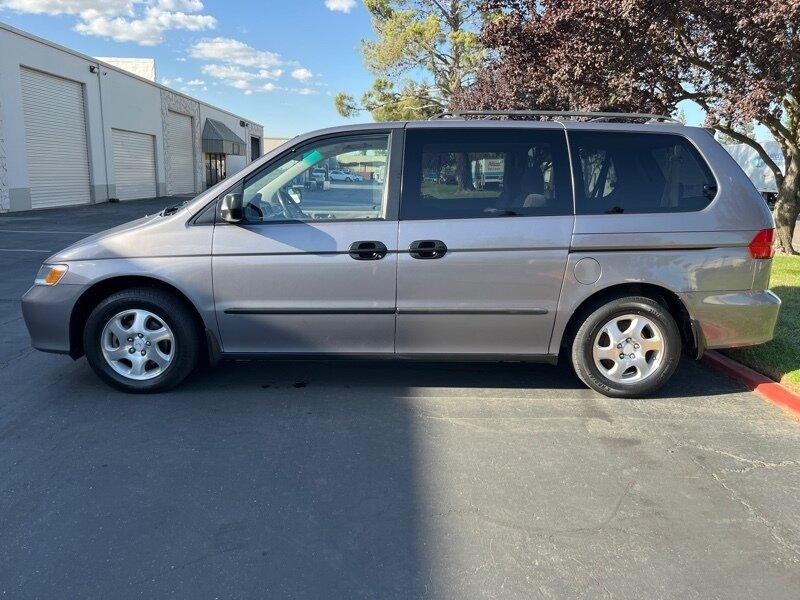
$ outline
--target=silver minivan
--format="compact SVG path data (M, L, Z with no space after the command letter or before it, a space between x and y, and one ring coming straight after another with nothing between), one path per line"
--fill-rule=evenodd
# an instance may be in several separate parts
M743 171L708 131L645 115L592 115L592 120L497 120L451 116L426 122L377 123L326 129L296 137L189 202L87 238L47 259L21 303L34 348L86 358L99 376L114 387L131 392L162 391L181 382L200 364L231 357L352 357L555 362L567 358L584 384L608 396L635 397L653 392L670 378L684 352L697 359L706 349L755 345L771 339L781 301L768 289L774 225L769 209ZM311 184L318 169L360 172L362 182L332 181L325 191Z

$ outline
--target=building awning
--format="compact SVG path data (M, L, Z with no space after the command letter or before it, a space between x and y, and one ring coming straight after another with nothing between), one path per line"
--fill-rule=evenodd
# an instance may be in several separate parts
M206 119L202 134L202 149L204 153L219 154L246 155L246 143L222 122L207 118Z

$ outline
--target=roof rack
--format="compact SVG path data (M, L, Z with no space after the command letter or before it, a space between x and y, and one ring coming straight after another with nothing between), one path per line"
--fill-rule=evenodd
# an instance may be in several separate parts
M462 118L472 116L503 116L526 117L555 116L584 117L596 122L615 119L634 120L646 120L650 122L664 122L682 124L678 120L670 116L647 113L609 112L575 111L539 110L458 110L443 112L428 119L433 120L453 118Z

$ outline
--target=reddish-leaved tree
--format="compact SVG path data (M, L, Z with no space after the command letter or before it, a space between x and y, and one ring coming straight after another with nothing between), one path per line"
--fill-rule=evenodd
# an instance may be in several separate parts
M779 189L775 211L779 248L792 253L791 239L800 208L800 0L487 0L484 7L493 12L481 35L490 57L474 85L455 101L455 107L480 109L541 108L632 111L672 113L681 100L693 100L707 111L707 125L755 149L774 174ZM779 144L785 160L784 173L748 131L747 125L755 121L767 128Z

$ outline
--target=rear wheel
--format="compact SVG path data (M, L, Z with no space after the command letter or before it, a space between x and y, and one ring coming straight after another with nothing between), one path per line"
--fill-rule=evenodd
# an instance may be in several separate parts
M84 348L89 364L102 379L117 389L135 393L164 391L178 385L195 367L200 356L201 340L197 325L185 304L167 292L149 288L135 288L118 292L101 301L88 318L84 332Z
M648 395L664 385L674 372L680 360L681 352L681 338L675 321L664 306L647 297L625 297L610 302L595 309L579 327L572 344L572 363L580 379L590 387L607 396L633 398Z

